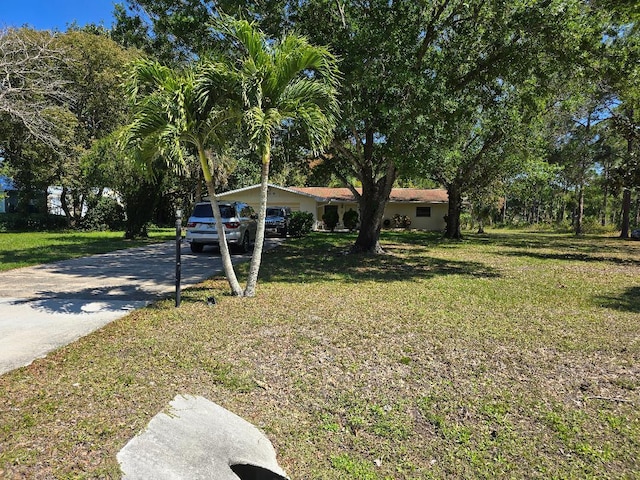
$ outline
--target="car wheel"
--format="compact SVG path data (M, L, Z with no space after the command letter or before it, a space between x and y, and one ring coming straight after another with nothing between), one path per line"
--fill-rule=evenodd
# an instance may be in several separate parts
M286 228L285 228L281 231L281 235L279 235L283 238L286 238L288 233L288 229Z
M191 244L190 242L190 248L193 253L201 253L203 250L204 245L202 244L192 242Z
M248 232L246 232L243 237L242 241L239 247L239 251L244 254L248 253L250 249L250 241Z

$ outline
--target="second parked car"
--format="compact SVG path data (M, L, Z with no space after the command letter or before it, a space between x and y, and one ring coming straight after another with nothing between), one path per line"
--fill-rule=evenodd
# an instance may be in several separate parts
M252 208L245 203L239 202L219 203L227 243L236 250L242 253L248 252L255 239L257 228L256 216ZM197 253L202 252L205 245L219 246L219 240L215 220L210 201L196 204L192 215L188 220L186 227L186 240L190 245L191 251Z
M266 208L265 231L266 234L276 234L282 237L286 237L288 233L291 211L290 207L275 206Z

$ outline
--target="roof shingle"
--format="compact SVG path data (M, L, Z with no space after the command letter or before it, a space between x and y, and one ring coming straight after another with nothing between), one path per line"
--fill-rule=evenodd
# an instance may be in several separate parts
M448 203L448 197L446 189L422 189L400 188L394 188L391 192L389 201L403 203L409 203L413 202L420 203ZM309 187L287 187L291 190L327 200L339 201L356 201L351 191L347 188ZM361 193L362 189L358 188L357 191Z

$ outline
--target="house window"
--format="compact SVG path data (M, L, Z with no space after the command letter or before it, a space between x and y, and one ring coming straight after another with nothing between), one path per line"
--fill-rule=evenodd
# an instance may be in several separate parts
M416 207L416 217L431 217L431 207L429 206L427 207Z

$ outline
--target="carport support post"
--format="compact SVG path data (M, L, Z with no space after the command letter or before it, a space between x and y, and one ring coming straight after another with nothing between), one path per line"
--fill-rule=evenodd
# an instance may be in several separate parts
M175 306L179 308L181 301L181 293L180 289L181 277L181 250L182 230L181 217L182 213L181 209L176 209L176 256L175 279L175 287L176 291L175 296Z

